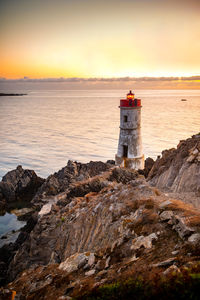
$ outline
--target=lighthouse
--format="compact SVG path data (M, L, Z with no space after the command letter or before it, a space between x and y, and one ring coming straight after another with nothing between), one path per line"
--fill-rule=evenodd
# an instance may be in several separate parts
M134 169L136 170L144 168L144 156L142 152L141 128L141 99L134 99L134 94L131 90L127 95L126 99L121 99L119 109L120 107L120 130L117 155L116 153L115 158L115 163L116 165Z

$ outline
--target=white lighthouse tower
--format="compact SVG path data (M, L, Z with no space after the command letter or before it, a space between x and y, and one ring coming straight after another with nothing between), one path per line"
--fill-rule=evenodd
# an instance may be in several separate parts
M141 128L141 99L134 99L134 94L130 91L127 95L127 99L121 99L119 109L120 107L120 130L118 146L118 151L115 157L115 163L116 165L130 168L138 170L144 168L144 156L142 152Z

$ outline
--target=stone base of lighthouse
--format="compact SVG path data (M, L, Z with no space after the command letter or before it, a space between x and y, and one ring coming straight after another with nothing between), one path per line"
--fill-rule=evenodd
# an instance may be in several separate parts
M137 170L142 169L140 170L144 169L144 155L143 155L140 157L130 158L124 157L120 157L116 155L115 156L115 164L118 166L129 168Z

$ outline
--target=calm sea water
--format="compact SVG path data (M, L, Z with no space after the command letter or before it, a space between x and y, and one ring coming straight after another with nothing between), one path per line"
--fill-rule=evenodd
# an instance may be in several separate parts
M0 216L0 247L1 247L5 244L15 241L19 234L19 232L18 230L23 227L26 223L26 222L18 220L16 215L10 213L6 213L2 216ZM3 235L4 236L8 237L6 239L2 239ZM12 230L18 231L16 232L11 234Z
M114 159L117 148L119 132L119 100L126 95L127 91L123 90L36 90L29 90L27 96L9 97L0 97L0 177L20 164L25 168L34 169L38 175L45 177L65 166L69 159L85 162L92 160L103 160ZM200 108L200 90L135 90L136 97L142 98L142 133L144 153L146 157L150 156L154 158L163 150L176 146L179 141L199 132ZM188 101L182 102L182 98L186 98Z

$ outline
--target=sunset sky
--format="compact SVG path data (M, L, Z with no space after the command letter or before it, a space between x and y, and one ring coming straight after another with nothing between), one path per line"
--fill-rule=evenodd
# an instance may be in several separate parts
M119 77L128 76L132 77L149 76L191 76L200 74L200 0L73 0L0 0L0 77L11 78L20 78L26 76L33 78L58 77Z

